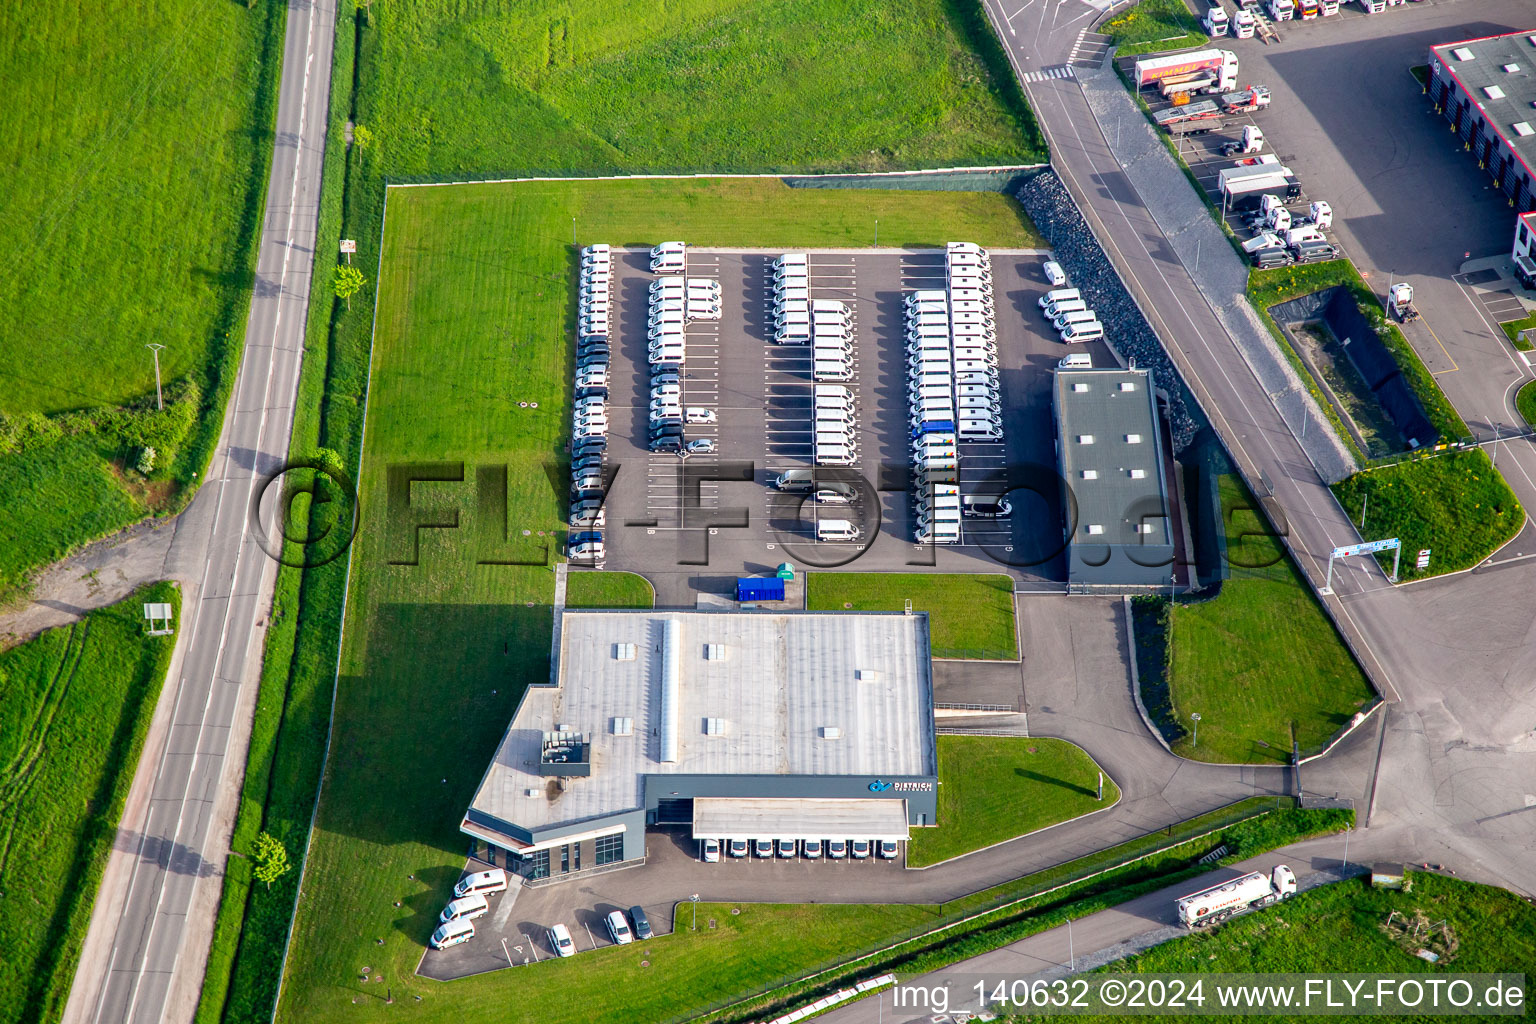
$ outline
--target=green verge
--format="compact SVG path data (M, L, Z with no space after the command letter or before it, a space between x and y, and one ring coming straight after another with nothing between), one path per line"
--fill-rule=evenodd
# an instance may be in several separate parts
M1182 730L1168 738L1175 753L1188 759L1224 763L1290 763L1293 733L1304 754L1318 751L1359 712L1374 702L1374 691L1238 476L1223 473L1219 483L1232 574L1212 600L1175 603L1166 635L1167 674L1173 717ZM1196 746L1190 714L1201 713Z
M2 149L9 187L0 202L0 247L12 260L0 283L0 350L0 523L13 524L0 539L0 604L24 594L31 572L146 515L172 513L188 500L212 456L243 341L269 166L286 5L275 1L207 6L188 0L168 0L160 4L89 8L76 4L0 8L0 87L12 116ZM159 356L167 409L155 411L155 365L145 344L164 344ZM137 469L145 445L158 455L146 474Z
M916 829L908 843L906 863L910 868L927 866L1012 839L1113 805L1119 798L1118 786L1105 776L1103 802L1097 798L1099 767L1085 751L1064 739L942 735L937 738L939 769L937 828Z
M954 574L813 572L807 575L806 608L818 611L902 611L909 599L914 610L929 613L931 651L935 657L1014 660L1018 658L1012 578L1000 575Z
M1518 390L1516 396L1516 406L1519 413L1530 428L1536 429L1536 381L1529 381Z
M146 637L143 602L170 602L175 623L180 623L180 591L168 582L142 588L124 601L93 612L72 626L54 628L0 655L0 916L0 1024L46 1024L61 1019L126 798L174 649L174 636Z
M654 589L645 577L630 572L615 572L577 571L569 574L567 580L566 607L575 609L588 608L622 608L649 609L654 606Z
M1536 908L1507 890L1427 873L1409 872L1409 891L1374 889L1363 876L1308 891L1261 913L1243 916L1214 929L1173 940L1104 968L1105 973L1132 974L1198 972L1202 974L1245 973L1308 974L1332 972L1428 975L1527 971L1536 960ZM1103 1022L1145 1022L1145 1016L1093 1015L1082 1019ZM1393 1021L1424 1022L1444 1019L1443 1015L1393 1015ZM1180 1015L1197 1023L1233 1019L1216 1013ZM1431 965L1416 954L1426 947L1440 956L1440 962ZM1524 1001L1529 1006L1536 989L1528 976ZM1207 984L1206 1008L1216 1002Z
M1103 25L1098 30L1112 37L1117 48L1117 56L1129 56L1199 46L1209 41L1199 22L1183 0L1142 0Z
M1520 336L1522 331L1528 331L1536 335L1536 313L1519 320L1504 322L1499 325L1513 347L1520 351L1531 351L1536 348L1536 344Z
M1380 302L1350 261L1341 259L1320 263L1249 272L1248 295L1256 310L1271 328L1273 334L1289 349L1267 310L1275 304L1338 285L1347 287L1393 357L1432 425L1444 441L1455 441L1470 435L1471 431L1446 398L1431 374L1396 325L1388 320ZM1348 437L1336 422L1335 428L1341 437ZM1315 390L1314 395L1326 409L1327 404ZM1314 389L1309 376L1303 376Z
M1333 492L1352 521L1365 524L1359 531L1366 540L1398 538L1402 544L1398 579L1405 581L1458 571L1475 566L1516 535L1524 525L1525 514L1517 498L1484 451L1471 448L1362 471L1332 487ZM1432 551L1429 568L1421 570L1416 567L1417 552L1426 549ZM1386 570L1392 569L1391 552L1376 556Z

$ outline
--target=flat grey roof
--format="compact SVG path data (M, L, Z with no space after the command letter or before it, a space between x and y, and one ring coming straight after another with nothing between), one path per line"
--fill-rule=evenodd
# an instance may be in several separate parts
M904 841L910 837L905 800L886 799L802 798L696 798L694 804L693 837L723 840L796 839L814 840L828 838Z
M1059 453L1064 479L1076 500L1077 513L1072 539L1075 544L1152 546L1172 544L1171 523L1165 492L1158 419L1148 371L1107 367L1056 370L1054 384ZM1137 533L1143 527L1151 527L1151 533Z
M565 611L561 619L557 685L529 687L473 799L471 809L529 830L562 826L642 807L645 775L936 775L927 621L925 614L654 611ZM555 781L538 773L543 732L558 730L587 732L591 745L591 775ZM661 761L663 636L670 620L680 624L676 761ZM632 721L632 734L615 734L615 719ZM717 660L706 659L705 645L723 645Z
M1524 162L1527 169L1536 173L1536 73L1536 28L1527 31L1431 46L1431 51L1453 78L1461 84L1466 95L1481 107L1488 124ZM1514 127L1518 124L1529 126L1534 134L1521 135ZM1485 90L1493 86L1503 93L1503 97L1490 97ZM1471 54L1471 59L1462 59L1458 51ZM1515 65L1515 71L1505 71L1506 65Z

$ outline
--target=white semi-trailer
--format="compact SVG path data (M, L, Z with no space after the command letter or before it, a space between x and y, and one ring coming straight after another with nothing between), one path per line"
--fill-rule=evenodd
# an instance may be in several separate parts
M1205 83L1200 87L1212 92L1225 92L1237 89L1238 60L1234 52L1218 49L1210 49L1172 56L1140 58L1134 64L1134 78L1138 89L1159 84L1167 94L1171 85L1177 92L1177 85L1198 80Z
M1254 872L1178 899L1176 905L1180 922L1190 928L1200 927L1227 919L1239 913L1265 906L1295 894L1296 882L1294 874L1288 866L1282 864L1276 866L1270 876Z

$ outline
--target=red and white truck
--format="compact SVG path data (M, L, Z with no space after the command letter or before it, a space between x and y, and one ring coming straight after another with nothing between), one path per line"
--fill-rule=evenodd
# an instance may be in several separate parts
M1282 864L1276 866L1270 876L1254 872L1178 899L1176 905L1180 922L1189 928L1199 927L1224 920L1245 911L1269 905L1295 894L1297 886L1294 874L1288 866Z
M1271 93L1267 87L1251 85L1241 90L1224 94L1220 98L1221 105L1227 113L1239 113L1254 112L1269 107L1271 100Z
M1230 91L1237 87L1238 60L1234 52L1218 49L1210 49L1171 56L1149 57L1137 60L1134 66L1135 83L1138 89L1156 85L1168 96L1181 92L1204 91L1213 93Z

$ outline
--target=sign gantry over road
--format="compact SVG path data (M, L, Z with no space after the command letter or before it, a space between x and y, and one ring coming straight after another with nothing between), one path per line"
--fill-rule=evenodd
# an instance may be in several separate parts
M1397 583L1400 558L1400 540L1396 538L1386 539L1336 547L1330 553L1325 584L1319 593L1332 594L1331 584L1334 559L1358 555L1371 555L1388 550L1394 551L1393 567L1388 581Z

